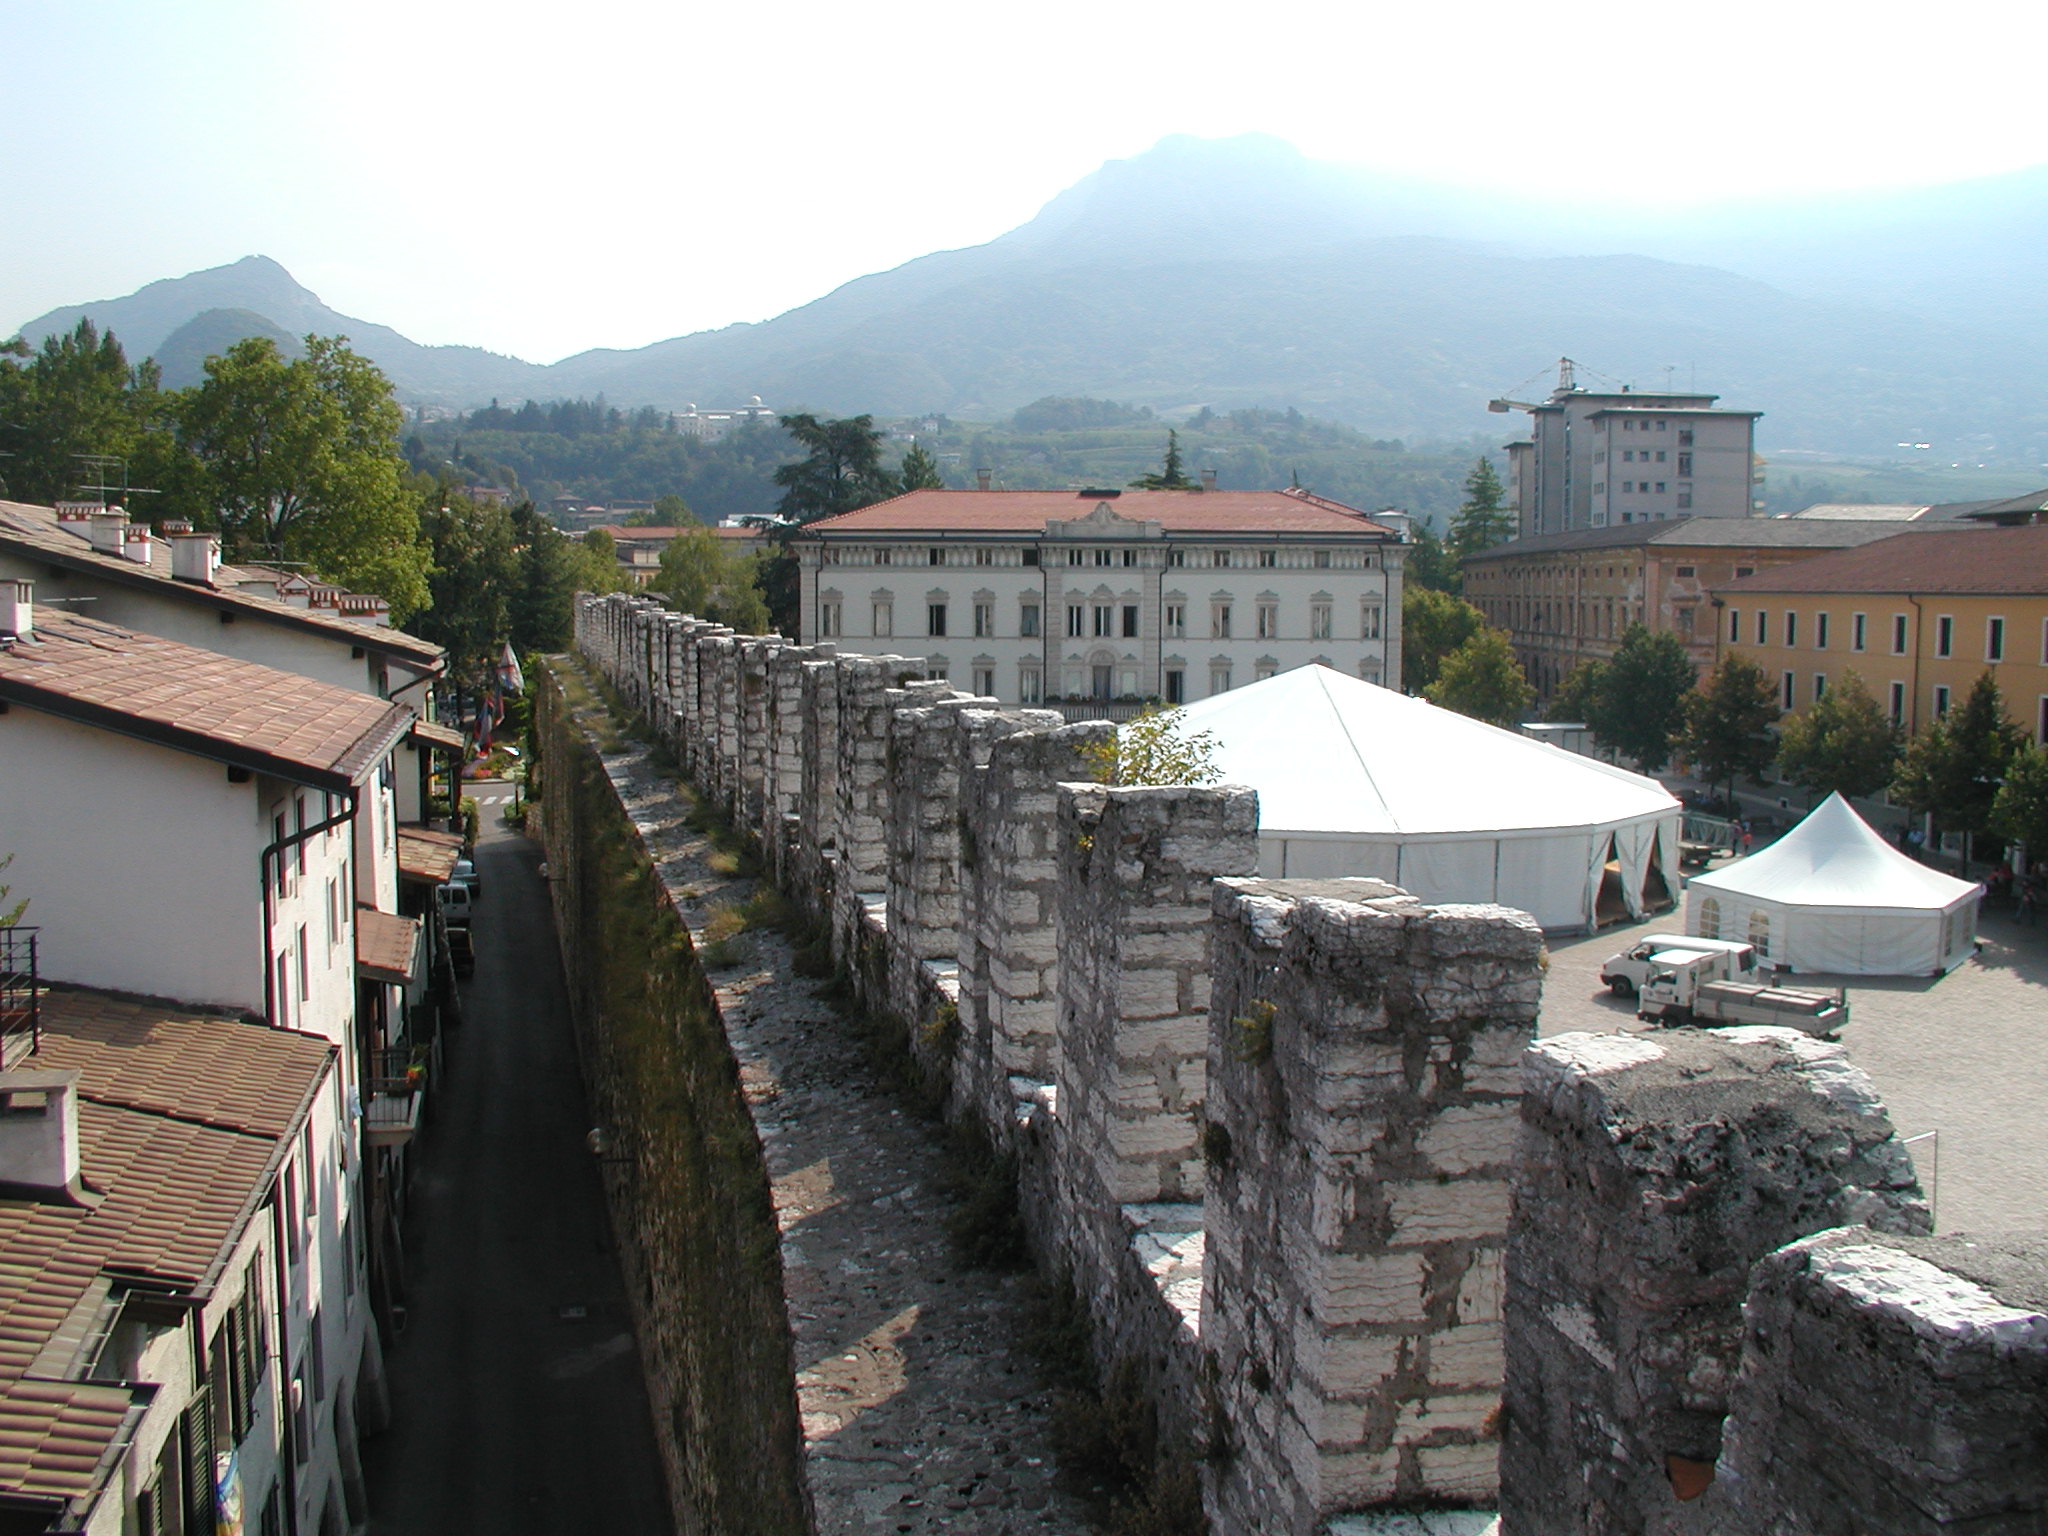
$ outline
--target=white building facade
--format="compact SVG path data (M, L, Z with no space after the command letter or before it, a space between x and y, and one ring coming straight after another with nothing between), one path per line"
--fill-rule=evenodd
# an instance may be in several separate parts
M833 642L851 653L921 655L931 675L1008 703L1189 701L1314 662L1375 682L1399 684L1403 541L1397 529L1353 508L1299 491L921 491L809 525L793 543L801 565L801 640Z

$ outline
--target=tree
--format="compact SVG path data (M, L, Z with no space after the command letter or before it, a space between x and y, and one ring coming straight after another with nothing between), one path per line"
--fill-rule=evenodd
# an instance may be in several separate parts
M467 684L489 668L511 631L511 610L521 574L511 514L502 505L474 500L448 487L433 485L426 488L420 522L433 561L427 576L432 604L407 625L413 632L448 651L451 678Z
M901 460L897 478L901 491L906 492L921 489L943 489L945 484L936 459L918 444L914 443Z
M1759 777L1779 750L1770 730L1781 714L1775 690L1760 668L1740 656L1726 656L1707 679L1686 696L1684 726L1679 749L1708 782L1731 789L1737 774Z
M573 638L573 598L579 587L582 548L541 517L529 501L510 514L516 537L520 539L517 583L509 605L509 624L515 651L552 653L567 649Z
M1424 692L1430 701L1468 716L1502 727L1513 727L1522 721L1535 695L1515 657L1507 635L1489 625L1480 629L1443 659L1437 678Z
M678 534L661 553L660 571L651 585L668 596L680 610L744 633L760 633L768 629L769 611L759 584L756 558L733 550L709 528L698 527Z
M1552 723L1590 724L1592 717L1599 711L1599 699L1606 672L1606 663L1588 658L1576 663L1560 684L1547 709L1545 718Z
M89 461L95 457L147 461L128 464L131 483L153 487L166 454L176 452L168 434L160 431L169 397L160 392L155 364L149 360L132 369L113 333L100 334L90 319L81 319L72 332L47 336L37 352L18 339L0 348L0 485L14 499L44 504L79 496L86 486L102 483L102 467Z
M1464 482L1465 501L1452 521L1447 542L1452 559L1460 561L1508 540L1515 532L1515 519L1502 505L1503 486L1490 461L1481 456Z
M1150 706L1122 725L1113 736L1085 749L1100 781L1118 785L1203 785L1215 783L1222 776L1214 761L1218 739L1209 731L1186 733L1179 707Z
M1486 627L1481 611L1461 599L1430 588L1404 586L1402 608L1402 688L1410 694L1421 695L1436 681L1444 659Z
M2007 763L2004 779L1993 800L1990 822L1992 832L2025 847L2029 870L2048 863L2048 752L2033 746L2023 746Z
M206 380L182 397L178 409L181 439L203 465L208 494L234 558L302 563L322 578L387 598L397 621L427 605L429 553L420 535L417 503L400 481L404 465L398 447L402 418L384 374L337 338L306 337L306 356L287 361L269 338L249 337L205 363Z
M1141 477L1129 483L1132 488L1159 490L1186 490L1195 488L1195 483L1184 473L1181 452L1178 445L1177 431L1169 429L1169 441L1161 470Z
M1946 716L1930 722L1908 743L1893 788L1894 795L1914 812L1931 815L1938 831L1963 833L1968 840L1990 830L1991 809L2006 768L2025 743L2021 731L2006 717L2001 694L1992 671L1982 673L1963 704Z
M1657 774L1668 764L1673 741L1685 725L1686 697L1695 685L1696 670L1681 641L1671 633L1653 633L1640 623L1629 626L1616 652L1604 669L1588 722L1598 742L1632 759L1644 773Z
M1428 520L1418 519L1412 523L1407 557L1403 569L1404 582L1410 588L1419 587L1456 595L1462 592L1462 571Z
M1874 795L1889 785L1897 769L1901 747L1899 730L1868 691L1858 673L1849 670L1807 710L1786 719L1780 727L1778 761L1783 774L1822 797L1837 792L1852 798Z
M774 472L774 483L785 488L777 511L799 523L807 523L869 505L895 493L894 481L881 467L882 437L869 415L823 421L808 413L781 416L781 424L806 452L804 459L783 465Z

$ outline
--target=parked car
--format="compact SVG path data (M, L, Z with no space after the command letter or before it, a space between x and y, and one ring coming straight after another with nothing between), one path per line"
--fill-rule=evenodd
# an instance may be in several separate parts
M1655 934L1644 938L1625 951L1609 958L1602 966L1601 979L1616 997L1635 997L1650 975L1654 958L1667 951L1720 957L1709 965L1707 980L1724 979L1755 981L1759 957L1749 943L1675 934Z
M452 877L452 881L463 885L468 889L472 903L480 902L481 884L473 857L465 856L457 860Z
M468 927L471 921L473 899L467 886L454 880L436 887L436 895L446 924L450 927Z
M475 969L475 952L471 930L466 927L449 927L448 938L451 962L455 973L458 977L470 977Z

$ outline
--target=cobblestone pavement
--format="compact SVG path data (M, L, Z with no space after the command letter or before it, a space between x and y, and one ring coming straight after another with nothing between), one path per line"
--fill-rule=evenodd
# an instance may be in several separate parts
M945 1156L938 1127L909 1111L871 1069L851 1025L818 996L818 983L795 977L789 944L780 934L757 928L732 941L744 960L712 974L754 1118L763 1139L780 1225L810 1482L820 1534L972 1532L982 1536L1089 1529L1088 1514L1056 1481L1046 1429L1050 1398L1015 1340L1030 1286L1025 1277L968 1270L955 1261L943 1227L951 1198L940 1188ZM627 803L697 939L718 907L743 901L753 883L715 869L711 842L676 819L683 808L649 766Z
M1983 915L1980 954L1944 978L1800 976L1788 978L1789 985L1848 988L1852 1016L1841 1038L1852 1059L1874 1079L1902 1136L1939 1132L1934 1142L1916 1141L1912 1148L1924 1182L1935 1196L1937 1229L1942 1232L2048 1227L2048 925L2022 927L2001 909ZM1633 1005L1610 997L1597 979L1601 963L1645 933L1683 931L1682 916L1676 913L1638 925L1607 930L1596 936L1554 940L1538 1030L1543 1036L1575 1030L1649 1030L1634 1018Z

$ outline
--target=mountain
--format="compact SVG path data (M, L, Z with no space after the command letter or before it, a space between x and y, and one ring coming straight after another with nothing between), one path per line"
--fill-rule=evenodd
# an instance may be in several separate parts
M850 283L774 319L536 366L471 348L429 347L329 309L265 257L152 285L127 298L54 312L24 329L32 339L89 311L137 351L161 347L185 362L204 342L186 327L203 321L206 340L260 320L290 335L340 332L387 370L406 398L449 404L602 394L618 405L720 403L758 395L782 407L987 419L1047 394L1111 396L1163 410L1292 405L1388 435L1465 435L1488 428L1484 403L1567 353L1609 377L1719 391L1726 404L1766 411L1761 436L1771 446L1882 453L1899 441L1935 441L1959 456L2048 460L2048 167L1944 188L1795 202L1745 201L1697 212L1646 215L1488 195L1311 160L1281 141L1255 135L1211 142L1180 136L1086 176L1018 228L982 246L936 253Z

